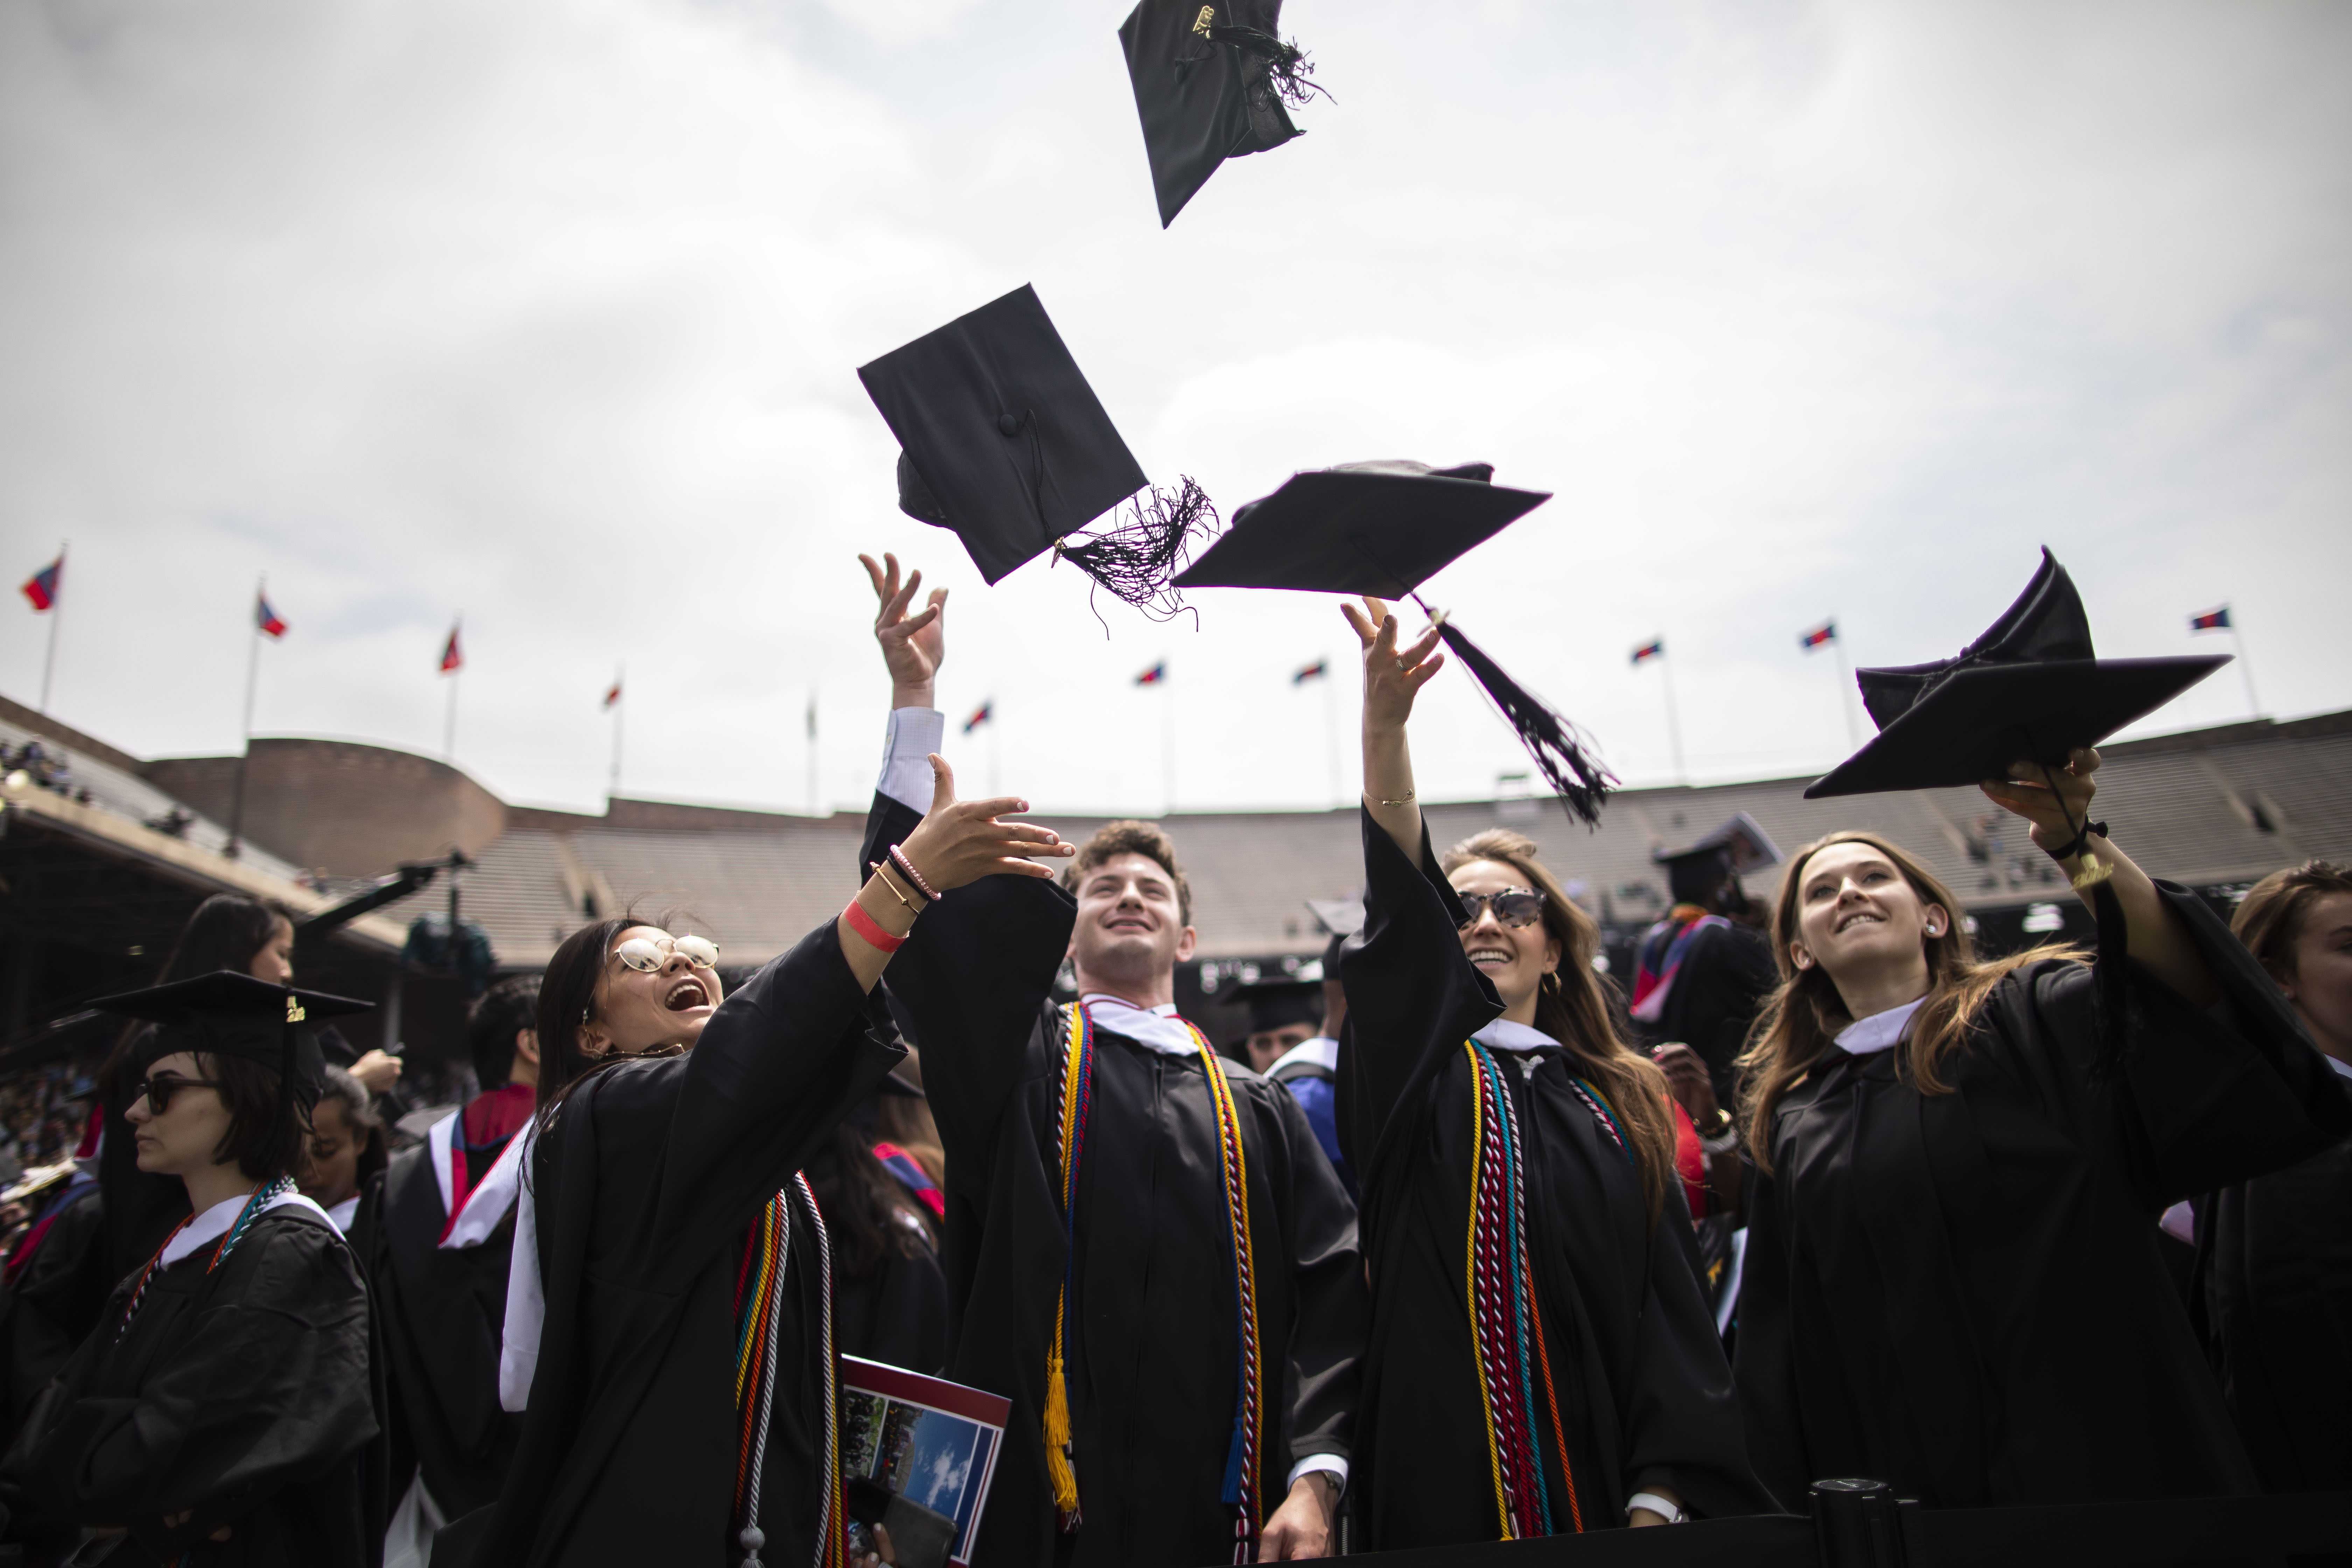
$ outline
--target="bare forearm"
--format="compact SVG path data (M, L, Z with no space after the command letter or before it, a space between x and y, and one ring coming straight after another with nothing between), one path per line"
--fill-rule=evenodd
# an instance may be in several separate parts
M2095 856L2101 866L2114 868L2110 885L2126 919L2129 956L2196 1006L2210 1006L2221 998L2218 984L2184 926L2156 888L2151 879L2103 836L2090 834L2085 852L2060 863L2071 879L2083 873L2086 858ZM2078 889L2078 894L2096 918L2095 885Z
M877 870L856 896L855 904L878 927L892 939L903 939L911 929L922 901L919 895L908 901L885 879L886 873ZM870 992L881 976L892 955L857 931L846 909L835 921L836 937L845 958L861 987Z
M1414 790L1413 772L1404 727L1377 728L1368 725L1363 739L1364 802L1373 819L1408 858L1418 865L1423 837L1423 818Z

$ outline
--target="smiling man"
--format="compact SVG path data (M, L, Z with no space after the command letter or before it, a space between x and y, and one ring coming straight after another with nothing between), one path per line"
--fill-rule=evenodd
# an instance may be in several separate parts
M923 1048L927 1086L948 1158L945 1262L959 1327L948 1375L1011 1399L1013 1417L972 1560L980 1566L1168 1564L1317 1557L1335 1549L1333 1521L1347 1471L1368 1309L1352 1205L1292 1096L1251 1070L1222 1060L1173 1005L1174 966L1194 951L1189 889L1170 838L1154 825L1110 823L1080 848L1061 885L998 878L937 900L892 964L889 990ZM944 718L931 704L945 594L908 617L919 582L866 561L880 604L876 630L894 680L889 738L860 865L881 864L919 819L916 770L940 743ZM1078 1003L1054 1005L1053 979L1066 957L1076 973ZM921 888L905 886L910 904L930 906Z

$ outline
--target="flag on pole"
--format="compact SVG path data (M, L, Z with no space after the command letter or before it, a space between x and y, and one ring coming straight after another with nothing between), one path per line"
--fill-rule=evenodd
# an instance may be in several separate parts
M439 671L445 674L455 673L462 668L463 659L459 646L458 627L453 626L439 661Z
M608 710L620 703L623 693L622 680L617 677L605 692L602 706Z
M1632 665L1638 667L1651 658L1664 657L1664 639L1660 637L1633 648L1632 655Z
M1801 634L1800 640L1801 648L1809 652L1838 640L1836 625L1833 619Z
M60 589L63 558L62 552L57 560L38 570L22 585L21 590L37 613L50 610L57 603Z
M1311 679L1322 679L1328 674L1326 661L1320 658L1296 671L1291 678L1294 684L1303 684Z
M966 735L971 734L976 729L992 721L992 700L982 703L962 722L961 732Z
M2192 632L2231 629L2229 606L2225 605L2209 611L2194 615L2189 617L2189 626Z
M257 593L255 624L259 632L273 638L281 638L289 626L277 614L263 595Z
M1134 683L1139 686L1149 686L1163 683L1167 678L1167 666L1165 660L1160 660L1134 678Z

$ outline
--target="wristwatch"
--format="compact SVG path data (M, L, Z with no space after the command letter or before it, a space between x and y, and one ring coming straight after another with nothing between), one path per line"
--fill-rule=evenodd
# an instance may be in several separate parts
M1635 1509L1646 1509L1659 1515L1670 1525L1689 1521L1690 1516L1681 1506L1654 1492L1639 1490L1628 1500L1626 1510L1629 1515Z

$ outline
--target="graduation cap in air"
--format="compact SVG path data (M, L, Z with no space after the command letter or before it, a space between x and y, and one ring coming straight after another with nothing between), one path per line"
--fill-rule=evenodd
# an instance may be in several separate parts
M1283 977L1253 982L1234 989L1234 998L1247 1007L1249 1034L1265 1033L1300 1023L1319 1026L1324 1014L1323 988L1319 977L1314 980Z
M1188 478L1174 490L1150 489L1108 530L1087 538L1070 537L1149 489L1149 481L1075 362L1031 286L1025 285L858 369L860 379L903 448L898 465L898 507L910 517L954 531L990 584L1049 549L1131 605L1169 614L1177 606L1167 584L1195 529L1215 521L1207 499Z
M1163 228L1226 159L1270 150L1300 134L1284 106L1299 107L1319 88L1310 80L1312 67L1297 47L1278 37L1279 0L1141 0L1118 30L1128 60Z
M297 1103L305 1111L317 1101L326 1068L315 1035L297 1026L373 1010L372 1003L272 984L241 972L222 970L150 988L101 998L89 1005L97 1010L158 1025L149 1061L183 1051L238 1058L278 1072L280 1079L277 1161L282 1172L292 1167L301 1130L294 1113Z
M1741 811L1682 849L1653 851L1653 862L1667 868L1671 895L1678 901L1696 901L1713 893L1726 876L1741 877L1780 863L1784 857L1750 815Z
M1495 486L1490 464L1474 463L1442 469L1406 460L1385 460L1298 473L1271 495L1239 508L1228 531L1174 580L1178 588L1217 586L1266 587L1412 599L1439 624L1442 637L1517 732L1533 759L1569 811L1590 826L1614 782L1572 724L1511 679L1453 622L1421 601L1416 590L1428 577L1550 498L1549 493Z
M1961 785L2003 776L2021 758L2060 767L2074 748L2091 746L2157 709L2230 660L2227 655L2101 660L2095 657L2086 614L2069 575L2046 549L2027 589L1987 632L1953 658L1921 665L1858 669L1855 678L1878 733L1859 751L1805 791L1807 798Z

